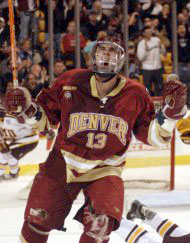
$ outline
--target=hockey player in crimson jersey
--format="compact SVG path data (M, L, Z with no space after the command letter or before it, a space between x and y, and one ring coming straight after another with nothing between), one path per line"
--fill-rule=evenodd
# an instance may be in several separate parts
M82 189L85 196L85 205L77 217L85 225L79 243L108 242L110 233L118 228L121 220L123 208L124 190L121 174L124 167L127 150L133 133L142 142L156 146L162 145L170 140L177 119L183 117L186 112L186 87L179 81L170 80L166 83L163 98L163 108L156 119L152 100L145 88L141 85L127 78L119 73L123 66L125 59L125 52L120 40L111 37L102 41L98 41L92 52L92 70L77 69L66 72L48 89L42 91L34 102L26 89L18 88L10 90L6 96L6 111L34 127L42 130L49 125L53 126L60 124L54 146L45 163L40 165L40 169L34 180L25 211L25 218L20 239L21 242L40 243L47 243L49 232L53 229L62 230L65 219L69 213L73 202Z

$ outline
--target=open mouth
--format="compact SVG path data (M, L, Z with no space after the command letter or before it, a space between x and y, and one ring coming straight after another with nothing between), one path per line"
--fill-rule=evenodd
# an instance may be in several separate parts
M103 65L103 66L108 67L109 65L109 63L108 62L104 62Z

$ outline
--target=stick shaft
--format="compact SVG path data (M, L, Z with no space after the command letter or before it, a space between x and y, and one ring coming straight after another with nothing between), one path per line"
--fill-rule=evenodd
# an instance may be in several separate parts
M17 60L16 53L16 49L15 32L15 28L14 15L13 2L12 0L8 0L9 16L10 33L10 39L11 49L12 63L13 79L13 84L14 88L18 87L17 70L17 66L16 64Z
M15 144L9 146L10 149L13 149L25 146L31 144L38 142L41 140L47 139L47 137L45 136L41 136L43 137L40 137L37 139L30 142L23 143Z

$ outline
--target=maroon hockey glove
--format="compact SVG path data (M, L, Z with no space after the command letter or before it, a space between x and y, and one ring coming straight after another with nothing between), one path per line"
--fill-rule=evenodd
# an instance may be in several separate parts
M29 119L32 118L37 111L37 106L34 102L33 104L30 93L26 88L22 87L18 87L18 88L8 90L5 96L5 109L7 113L12 115L18 118L19 122L21 122L21 123L25 121L25 119Z
M162 110L165 117L173 120L177 120L180 119L186 114L187 110L186 104L187 94L187 90L186 85L176 80L169 80L164 84L163 97L163 110Z

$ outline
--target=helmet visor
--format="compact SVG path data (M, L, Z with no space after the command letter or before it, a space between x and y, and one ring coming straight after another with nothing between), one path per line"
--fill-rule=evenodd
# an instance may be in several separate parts
M92 53L92 64L93 70L94 72L110 74L118 73L121 69L124 63L125 58L125 54L124 50L121 46L116 43L106 42L107 41L102 41L97 44Z

